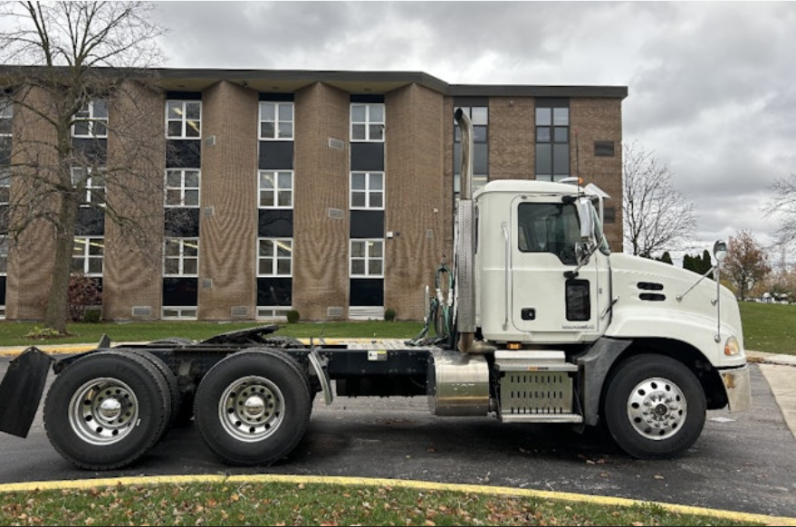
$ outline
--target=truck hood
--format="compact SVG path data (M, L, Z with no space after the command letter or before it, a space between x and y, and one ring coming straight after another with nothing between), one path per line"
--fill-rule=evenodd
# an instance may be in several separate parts
M672 265L639 257L619 253L610 255L612 275L613 318L606 334L619 337L631 337L675 338L691 342L698 349L709 347L712 351L710 361L719 367L733 365L737 359L727 359L724 355L724 346L728 337L734 336L743 350L742 327L737 300L730 290L711 279ZM720 295L720 302L715 302Z

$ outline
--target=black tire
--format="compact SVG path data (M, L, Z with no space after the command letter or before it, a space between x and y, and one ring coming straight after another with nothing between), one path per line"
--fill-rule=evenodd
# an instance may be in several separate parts
M202 438L212 451L226 463L240 466L269 465L287 456L303 438L310 416L312 403L307 375L290 355L276 350L248 350L231 355L221 360L208 371L197 388L194 405L195 422Z
M169 425L173 425L179 416L181 403L181 397L178 380L175 374L161 358L147 351L138 349L131 349L127 350L120 350L119 352L137 355L149 361L159 372L163 377L171 397L170 412L168 422ZM169 430L167 425L164 435Z
M706 419L706 400L704 392L696 376L683 364L666 356L645 354L632 357L619 365L608 381L603 410L607 428L614 440L626 452L637 459L657 459L677 456L692 446L700 436Z
M148 360L133 354L108 351L88 355L72 363L56 377L47 395L43 416L46 432L53 447L66 459L78 467L91 470L111 470L128 466L146 453L157 443L167 426L171 403L168 387L161 373Z

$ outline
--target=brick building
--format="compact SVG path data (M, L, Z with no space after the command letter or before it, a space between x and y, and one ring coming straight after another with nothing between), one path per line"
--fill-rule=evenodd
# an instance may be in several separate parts
M164 69L156 71L157 91L146 92L147 117L138 124L149 137L163 138L158 162L146 184L151 198L133 206L149 212L163 228L163 238L147 255L113 245L119 228L85 211L75 241L73 268L102 281L104 318L111 320L194 319L205 320L256 320L284 316L288 309L298 310L303 320L382 318L385 308L394 308L399 319L422 319L423 287L433 284L436 267L451 256L454 198L458 188L459 134L452 115L457 106L468 110L475 127L474 175L476 188L488 180L514 178L556 180L578 174L610 195L605 211L606 231L613 251L622 251L621 106L627 87L500 85L452 85L418 72L346 72ZM41 320L49 282L47 256L51 242L42 230L35 234L36 255L3 244L0 254L0 304L7 319ZM73 125L73 138L101 143L110 164L125 148L111 131L124 115L125 106L110 99L95 99L79 114L91 119ZM25 113L9 90L0 106L0 158L7 168L19 154L21 137L47 134L19 121ZM0 208L14 191L12 179L0 174ZM2 84L13 85L9 72L0 68ZM87 190L103 191L99 177Z

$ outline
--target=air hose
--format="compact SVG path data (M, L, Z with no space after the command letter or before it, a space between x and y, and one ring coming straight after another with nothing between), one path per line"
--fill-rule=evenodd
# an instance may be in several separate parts
M425 320L424 327L416 337L404 343L410 346L429 346L438 344L449 340L451 335L452 325L452 311L454 287L454 279L453 274L446 264L442 263L438 268L435 274L435 296L429 297L429 310ZM447 275L447 287L443 291L443 275ZM434 330L435 336L428 336L432 325Z

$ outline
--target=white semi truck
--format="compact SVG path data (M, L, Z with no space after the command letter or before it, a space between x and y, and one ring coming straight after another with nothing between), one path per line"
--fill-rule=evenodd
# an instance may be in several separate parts
M208 447L225 463L236 465L266 465L286 457L304 436L317 393L330 405L334 396L426 396L431 414L439 416L493 416L502 422L564 424L580 428L602 426L630 456L647 459L675 456L690 448L701 434L708 409L748 410L751 402L749 372L743 346L741 319L735 296L716 281L659 262L610 252L601 228L602 196L578 184L517 180L492 181L473 194L470 161L472 127L466 115L457 110L463 141L461 197L457 204L455 255L447 292L440 284L429 306L426 329L415 340L369 347L302 342L272 335L279 327L272 325L223 334L201 342L175 338L146 344L112 346L106 337L93 351L57 359L32 346L11 362L0 387L0 431L26 437L43 396L50 367L56 375L45 398L43 421L52 446L75 466L95 471L126 467L147 453L175 420L190 415ZM727 247L719 241L714 248L718 271Z

